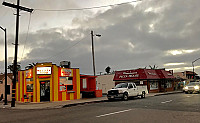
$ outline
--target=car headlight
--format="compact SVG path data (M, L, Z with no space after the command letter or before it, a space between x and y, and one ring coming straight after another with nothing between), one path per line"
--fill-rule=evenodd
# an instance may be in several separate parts
M123 90L118 90L119 93L123 93Z
M188 89L187 85L185 88L186 89Z
M193 87L197 90L198 88L199 90L199 86L198 86Z

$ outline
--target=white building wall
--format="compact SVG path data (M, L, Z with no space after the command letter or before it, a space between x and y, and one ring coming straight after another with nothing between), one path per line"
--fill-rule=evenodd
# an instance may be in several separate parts
M114 75L115 74L111 74L107 75L103 75L97 76L96 81L97 79L97 87L100 89L102 89L102 93L105 94L107 93L109 89L111 89L115 87L115 82L113 81Z

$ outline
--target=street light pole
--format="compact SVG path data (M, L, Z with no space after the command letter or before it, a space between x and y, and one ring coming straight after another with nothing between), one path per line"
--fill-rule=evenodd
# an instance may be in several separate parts
M93 64L93 68L94 76L96 76L95 67L95 60L94 51L94 47L93 36L101 37L101 35L99 34L93 34L93 31L91 31L91 35L92 45L92 50Z
M194 62L195 62L200 59L200 58L195 59L197 60L192 61L193 71L193 79L195 79L194 68Z
M4 105L7 105L7 40L6 27L5 29L0 26L0 27L5 33L5 96Z

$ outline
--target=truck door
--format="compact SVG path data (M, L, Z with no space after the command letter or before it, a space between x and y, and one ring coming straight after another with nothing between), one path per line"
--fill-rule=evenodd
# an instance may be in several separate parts
M129 96L137 96L136 91L136 87L133 87L135 86L131 83L129 83L128 88L129 92Z

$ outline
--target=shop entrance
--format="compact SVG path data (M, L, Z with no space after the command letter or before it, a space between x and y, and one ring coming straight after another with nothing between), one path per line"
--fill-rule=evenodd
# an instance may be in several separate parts
M48 80L46 81L40 81L40 101L50 101L50 81Z

